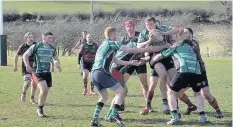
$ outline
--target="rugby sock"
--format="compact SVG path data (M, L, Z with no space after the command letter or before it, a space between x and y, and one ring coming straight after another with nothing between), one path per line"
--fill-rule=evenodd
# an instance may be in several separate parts
M109 117L111 115L112 109L111 107L110 107L107 113L107 117Z
M119 111L120 107L120 105L116 104L115 103L112 109L111 116L116 116L117 115L117 111Z
M178 116L177 110L174 110L172 111L171 112L172 117Z
M200 111L202 112L199 112L200 117L201 116L205 116L205 112L204 111Z
M211 106L217 111L219 111L220 110L216 99L214 97L214 100L210 102L211 101L208 101Z
M45 105L40 106L39 104L38 109L42 110L44 106Z
M87 89L87 79L85 77L83 80L84 89Z
M95 107L95 109L93 117L93 121L98 121L99 115L104 105L104 103L100 102L98 102Z
M184 94L182 98L179 99L186 104L187 104L188 107L192 107L194 104L191 102L186 94Z
M164 105L168 105L168 100L166 99L162 99L162 101Z
M32 97L30 99L34 100L34 96L30 96Z

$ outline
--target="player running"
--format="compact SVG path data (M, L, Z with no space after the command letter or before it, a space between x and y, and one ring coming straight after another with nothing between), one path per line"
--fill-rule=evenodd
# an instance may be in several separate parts
M152 106L151 104L153 97L155 88L156 88L159 79L160 77L160 91L162 95L162 100L163 104L162 108L164 114L169 114L169 108L167 98L167 89L166 84L169 83L169 82L176 71L175 70L172 58L168 57L155 63L151 66L150 85L147 94L146 98L147 102L146 107L139 112L144 115L150 113L148 112L153 112ZM149 44L153 46L157 46L164 45L167 41L164 35L169 35L178 33L178 32L177 28L167 26L163 25L160 25L160 22L153 17L149 17L145 19L146 29L141 32L139 36L138 43L137 47L145 47ZM155 39L153 43L149 42L148 43L149 34L150 33L155 33L158 32L161 34L157 34L156 41ZM151 57L156 54L158 54L158 52L153 52L155 53L150 53L149 56Z
M204 101L202 96L201 95L200 91L202 87L201 85L202 85L200 80L201 74L200 66L197 57L196 53L193 51L192 46L192 42L189 40L185 40L178 45L179 46L174 46L168 49L153 57L152 62L155 62L167 57L172 56L176 58L178 60L179 64L176 68L177 68L177 72L176 74L169 85L168 92L168 102L172 113L172 117L170 121L166 123L169 124L177 124L181 121L180 120L177 110L177 101L178 93L181 94L184 92L185 88L189 87L193 87L192 88L195 93L196 101L198 106L198 110L200 115L200 119L199 122L204 123L208 120L207 119L204 110Z
M30 101L32 104L36 104L35 100L34 99L36 92L36 88L37 88L32 79L31 74L26 71L26 67L23 61L23 58L22 61L22 73L24 81L23 90L21 96L21 101L24 102L25 102L26 98L26 93L30 85L31 85L31 94ZM19 69L17 68L18 60L19 56L23 56L23 55L31 45L36 44L34 41L34 35L32 33L28 32L24 35L24 37L25 43L21 44L18 49L14 57L14 64L13 71L15 72ZM29 57L29 63L32 68L33 65L33 57Z
M192 41L192 45L193 49L197 55L197 58L201 68L201 82L202 84L201 93L203 96L208 102L216 111L216 117L218 118L222 118L224 117L218 105L218 103L214 96L210 93L208 81L206 72L205 65L200 54L200 52L199 43L195 40L193 38L193 30L190 28L186 28L185 30L184 28L183 38ZM184 93L183 95L179 96L180 100L184 102L188 106L187 111L183 114L185 115L189 115L192 111L196 110L196 106L189 100L188 96Z
M87 32L85 31L82 32L82 37L81 37L73 48L72 51L74 54L78 56L78 60L77 67L78 69L82 69L82 54L78 53L78 54L73 51L77 48L80 49L80 46L86 42L86 38ZM82 76L82 71L81 74Z
M50 69L52 58L55 63L56 67L61 71L60 62L57 55L56 50L51 44L54 40L53 34L51 32L47 32L42 35L42 42L40 42L31 46L25 53L23 56L24 64L25 62L27 72L31 73L32 71L32 76L33 80L38 86L40 90L38 101L38 109L36 110L37 114L40 118L46 117L46 115L44 115L43 108L48 94L49 88L53 87L52 86L52 84L51 67ZM33 70L29 63L29 57L32 56L34 57L34 63Z
M112 107L109 119L114 122L121 126L123 126L122 120L117 113L120 107L120 106L123 102L124 98L124 93L125 95L124 89L121 85L111 74L109 69L111 62L113 62L120 65L133 65L137 66L139 63L136 61L125 61L119 60L113 55L117 52L116 51L120 49L120 44L115 41L117 32L116 33L116 28L112 27L109 27L105 29L104 34L106 39L103 42L98 49L96 55L94 64L92 70L92 76L91 78L93 83L99 92L100 98L97 103L95 107L95 112L94 110L93 118L90 125L92 127L97 127L101 126L98 121L99 117L99 115L108 97L107 87L116 93L114 104Z
M83 84L84 90L82 94L85 96L86 95L88 90L87 87L89 73L90 73L94 62L96 53L98 48L98 45L97 44L93 42L91 34L87 34L86 38L86 42L80 46L80 51L79 55L80 53L82 57L82 64L83 70L82 68L83 74ZM91 95L95 95L96 93L94 91L94 86L92 82L91 83L91 88L90 93Z

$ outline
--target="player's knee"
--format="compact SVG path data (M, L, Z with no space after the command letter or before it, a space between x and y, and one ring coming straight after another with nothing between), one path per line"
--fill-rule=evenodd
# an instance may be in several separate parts
M203 92L202 94L205 99L209 101L212 101L214 97L209 93L207 92Z
M31 80L25 80L24 83L25 85L30 86L31 82Z
M167 91L167 94L171 96L172 95L174 94L174 91L169 88Z

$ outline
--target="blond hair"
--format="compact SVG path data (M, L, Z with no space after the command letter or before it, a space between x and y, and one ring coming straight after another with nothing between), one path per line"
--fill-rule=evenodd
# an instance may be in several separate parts
M107 27L104 32L104 34L105 38L109 38L110 34L117 31L118 30L114 27Z
M25 33L24 38L25 42L30 34L32 35L32 33L31 32L26 32L28 33Z

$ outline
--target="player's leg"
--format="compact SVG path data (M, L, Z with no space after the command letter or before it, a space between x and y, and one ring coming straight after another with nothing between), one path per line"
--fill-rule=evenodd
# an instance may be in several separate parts
M82 93L85 97L86 95L88 90L87 87L88 79L89 71L87 69L83 69L83 93Z
M102 78L106 78L106 77L103 72L96 70L91 73L92 77L91 75L91 81L97 89L100 96L99 100L98 100L93 113L93 117L90 124L91 127L97 127L101 126L98 121L99 120L99 116L102 109L104 105L108 98L108 94L107 89L100 85L102 84L99 84L103 82L101 82Z
M148 112L153 112L152 105L151 103L154 95L154 91L157 85L159 77L158 76L154 69L152 69L151 72L150 79L150 83L149 88L147 94L147 99L146 108L140 111L140 114L144 115L150 113Z
M177 100L178 96L178 93L183 94L181 93L185 91L183 90L182 89L187 87L188 83L187 84L187 79L186 75L184 75L180 73L176 73L168 86L169 86L168 89L167 93L168 95L168 101L169 107L171 111L171 116L172 116L170 121L166 123L169 124L176 124L180 122L180 118L179 116Z
M110 117L109 115L109 120L112 122L114 122L121 126L125 124L122 123L122 119L119 115L118 112L120 109L125 97L125 94L124 89L119 82L115 82L114 80L114 78L112 78L113 80L111 80L116 83L115 84L115 85L109 88L111 89L111 90L115 92L116 95L115 96L113 100L114 100L113 105L112 104L109 110L111 111Z
M192 88L195 93L195 95L197 107L198 113L199 111L200 118L199 122L203 123L207 122L207 120L204 110L204 100L203 96L202 96L200 91L202 87L201 78L201 76L196 74L191 74L189 78L190 79L189 82L190 80L189 84L190 84Z
M31 96L30 101L32 104L36 104L35 100L35 96L37 88L37 86L33 81L33 79L31 79Z
M147 69L146 65L141 65L137 67L136 68L136 69L138 76L140 80L141 86L143 89L143 94L146 101L147 99L148 86L147 77Z
M201 92L202 96L206 99L211 106L216 110L216 117L219 118L223 118L224 116L221 111L218 105L218 103L214 96L211 95L210 91L208 86L203 88L202 87Z
M162 95L163 108L162 106L163 112L165 114L169 114L170 110L169 109L167 97L167 88L166 83L167 85L167 79L168 75L165 67L164 64L159 62L160 63L156 63L154 67L155 70L160 78L160 91Z
M222 118L224 117L218 105L218 103L214 96L210 93L208 81L207 77L206 72L202 72L201 77L202 82L200 83L202 83L202 87L201 92L202 95L215 110L216 112L216 117L218 118Z
M88 81L89 72L88 67L88 63L84 62L80 64L82 65L83 78L83 93L82 93L85 97L88 91L87 87Z
M191 112L196 110L197 108L197 106L193 104L185 93L183 95L179 96L179 99L186 104L188 108L187 109L184 114L185 115L190 115Z
M49 91L47 84L45 80L43 80L39 82L38 85L40 91L38 99L38 106L37 113L39 117L45 117L43 110L44 105L48 94L48 89Z
M103 90L99 91L98 92L100 96L100 97L95 106L95 107L91 123L91 125L90 123L91 127L97 127L101 126L98 121L99 120L99 116L102 109L104 105L108 98L108 94L107 89L101 89Z
M31 82L31 78L30 74L24 74L23 79L24 77L23 91L22 89L21 100L23 102L25 102L26 98L26 93L29 87Z

